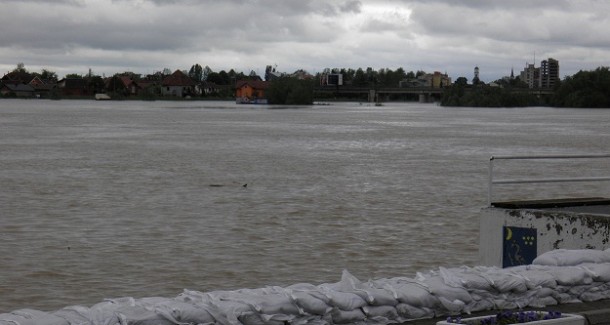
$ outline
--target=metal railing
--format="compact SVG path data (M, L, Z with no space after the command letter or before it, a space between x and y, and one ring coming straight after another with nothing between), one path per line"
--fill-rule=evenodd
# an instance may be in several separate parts
M488 198L488 206L492 206L493 185L512 184L541 183L577 182L610 181L610 176L592 177L580 177L558 178L519 179L501 179L495 180L493 176L493 168L495 160L527 160L550 159L587 159L610 158L610 154L600 154L596 155L548 155L526 156L491 156L489 164Z

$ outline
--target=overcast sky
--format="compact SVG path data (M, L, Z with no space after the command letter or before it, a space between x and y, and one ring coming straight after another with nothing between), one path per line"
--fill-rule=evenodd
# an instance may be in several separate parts
M95 74L108 75L125 71L147 74L167 68L187 70L196 62L215 71L233 68L247 74L252 70L262 75L267 64L277 65L278 71L291 72L301 68L315 74L326 68L383 68L447 72L452 79L462 76L472 79L474 66L480 67L481 80L489 82L509 74L512 67L517 74L529 62L539 66L541 60L550 57L559 60L561 77L597 67L610 65L610 0L433 0L400 1L362 0L10 0L0 0L0 72L7 73L22 61L29 71L39 71L43 68L57 72L60 77L68 73L86 74L90 67Z

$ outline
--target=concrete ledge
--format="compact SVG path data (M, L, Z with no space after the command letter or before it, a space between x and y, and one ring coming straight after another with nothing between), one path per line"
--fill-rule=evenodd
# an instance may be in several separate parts
M610 325L610 300L599 300L601 301L565 304L534 309L535 308L527 308L523 310L534 310L559 311L563 313L578 314L586 318L586 324L593 325ZM435 318L410 321L402 323L402 325L436 325L437 322L446 320L447 316ZM491 310L487 311L473 313L467 317L470 317L490 315L494 315L498 313L498 310ZM464 317L467 315L461 315Z
M581 315L585 317L588 325L610 325L610 308L607 309L604 309L588 311L582 312Z
M574 207L583 206L606 205L610 205L610 199L601 197L589 197L587 198L568 198L545 200L532 200L516 201L494 202L490 205L494 207L508 209L544 209L551 208Z

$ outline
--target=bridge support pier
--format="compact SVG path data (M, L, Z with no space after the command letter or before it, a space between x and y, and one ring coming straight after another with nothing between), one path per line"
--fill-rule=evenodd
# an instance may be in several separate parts
M419 96L419 103L426 103L430 102L430 94L426 93L420 93Z
M376 91L374 89L370 89L369 92L368 99L369 103L373 103L376 102L377 96Z

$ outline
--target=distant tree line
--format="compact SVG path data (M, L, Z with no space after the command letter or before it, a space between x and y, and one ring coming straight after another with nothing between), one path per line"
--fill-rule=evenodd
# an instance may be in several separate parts
M343 75L343 81L345 85L350 85L356 87L368 87L373 86L391 88L397 87L401 81L408 79L414 79L427 73L423 71L411 71L407 72L404 68L400 67L395 70L388 68L382 68L378 70L369 67L365 69L359 68L355 70L351 68L331 69L325 69L324 73L338 73ZM320 77L321 73L320 73L315 77Z
M610 108L610 71L608 67L600 67L592 71L581 71L558 82L553 90L552 96L539 96L528 91L528 86L517 78L510 80L502 79L494 82L498 85L492 86L483 84L473 85L468 85L466 79L462 77L458 78L451 87L445 90L441 99L440 104L444 106L496 107L552 106L557 107L592 108Z
M610 108L610 71L608 67L600 67L593 71L580 71L574 75L564 79L557 88L553 97L552 105L559 107L599 108Z

